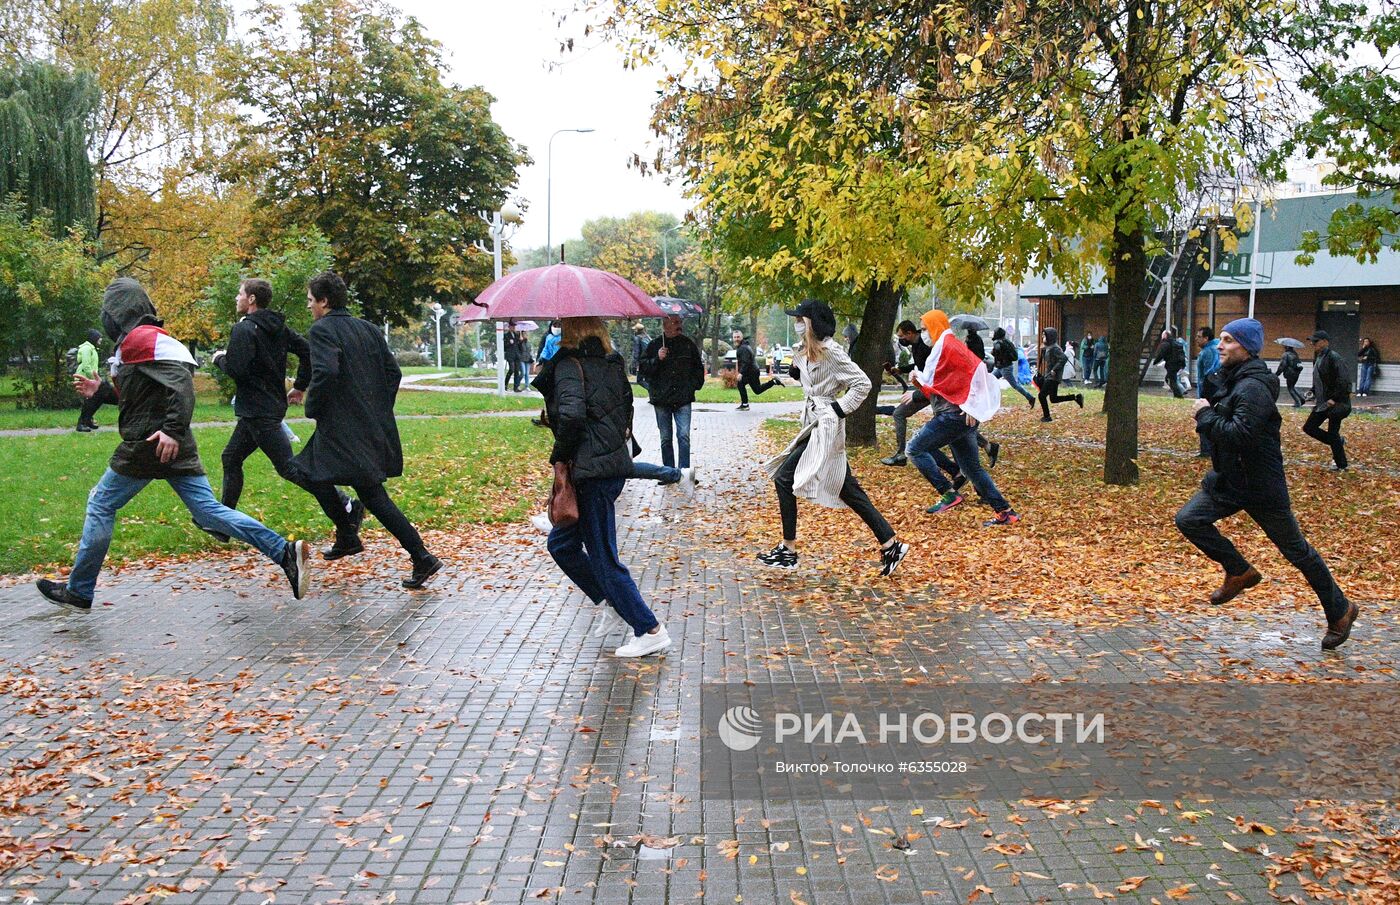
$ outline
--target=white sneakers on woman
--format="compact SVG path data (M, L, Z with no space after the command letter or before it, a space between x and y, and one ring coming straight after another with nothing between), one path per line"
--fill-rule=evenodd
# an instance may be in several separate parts
M614 651L614 655L621 658L638 658L663 651L670 647L672 642L664 626L660 626L655 633L645 634L633 637Z

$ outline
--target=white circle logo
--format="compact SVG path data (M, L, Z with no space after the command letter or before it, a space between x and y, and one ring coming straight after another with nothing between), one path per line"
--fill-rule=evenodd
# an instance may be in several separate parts
M756 746L761 740L761 722L756 712L748 706L741 705L730 708L722 715L718 723L718 733L723 743L733 751L747 751Z

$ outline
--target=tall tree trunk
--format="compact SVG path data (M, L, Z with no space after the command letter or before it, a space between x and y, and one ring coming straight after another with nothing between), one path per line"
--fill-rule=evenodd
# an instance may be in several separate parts
M884 281L871 284L867 289L867 299L852 357L870 379L872 388L862 406L846 418L846 441L853 445L873 446L876 442L875 410L885 362L888 355L899 305L903 295L903 289Z
M1114 266L1108 277L1110 360L1104 407L1108 419L1104 464L1104 482L1111 485L1132 485L1138 482L1138 378L1144 316L1142 296L1147 266L1147 257L1143 232L1140 226L1134 225L1115 231L1113 251Z

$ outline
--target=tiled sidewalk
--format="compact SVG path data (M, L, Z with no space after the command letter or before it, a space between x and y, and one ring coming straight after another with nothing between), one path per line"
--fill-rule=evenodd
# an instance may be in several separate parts
M541 536L524 527L483 535L479 549L419 594L398 588L399 560L380 576L345 583L328 566L306 601L290 601L264 564L240 555L106 577L92 615L61 614L24 585L0 590L0 826L0 900L52 903L469 902L575 902L856 903L1132 901L1269 902L1260 844L1286 850L1287 838L1237 830L1236 816L1281 829L1293 819L1289 803L1207 805L1189 818L1170 800L1162 812L1136 801L1073 803L978 801L762 803L699 800L700 686L713 681L895 680L916 673L946 680L1072 679L1115 682L1307 666L1317 677L1396 667L1400 645L1396 625L1370 623L1344 659L1316 657L1312 612L1078 629L1065 623L996 617L924 589L877 582L855 593L813 571L778 578L734 557L720 541L749 506L774 504L759 480L754 434L776 406L745 413L708 405L696 413L695 451L706 482L693 504L674 491L634 481L624 496L623 556L676 642L665 658L618 662L590 632L596 612L551 566ZM657 459L649 408L638 407L647 459ZM904 851L895 840L912 832L925 834Z

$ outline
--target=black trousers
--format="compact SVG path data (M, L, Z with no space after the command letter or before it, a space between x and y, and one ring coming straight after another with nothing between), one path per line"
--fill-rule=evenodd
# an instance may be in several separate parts
M366 508L394 537L416 563L427 557L428 552L419 533L388 495L383 483L351 485L357 496ZM341 492L330 482L310 482L307 487L325 510L336 505Z
M1074 394L1062 396L1058 394L1061 381L1042 377L1039 387L1038 398L1045 417L1050 417L1049 403L1074 402L1078 396Z
M1340 468L1347 467L1348 462L1345 450L1345 444L1340 431L1341 423L1350 413L1350 406L1334 406L1330 409L1315 410L1308 416L1302 429L1305 434L1329 446L1336 466ZM1328 428L1324 431L1321 426L1325 422Z
M1323 559L1304 537L1289 506L1277 507L1254 505L1243 507L1223 501L1202 489L1181 508L1175 518L1176 525L1183 535L1207 556L1222 566L1227 575L1238 576L1248 570L1249 565L1231 541L1224 537L1215 523L1242 510L1255 521L1288 561L1302 573L1317 597L1329 621L1341 619L1349 609L1349 602L1335 581Z
M260 449L267 457L280 477L311 493L311 484L304 479L293 463L293 453L290 442L282 428L282 420L275 418L239 418L233 433L221 456L222 470L221 503L231 509L237 509L244 485L243 464L252 453ZM317 497L325 514L340 531L347 523L349 497L337 490L328 504Z
M115 391L109 383L104 381L99 384L97 392L92 396L83 401L78 422L80 424L93 424L93 416L103 404L118 405L118 398Z
M742 404L747 405L749 401L747 392L747 388L751 387L755 395L761 395L769 389L777 384L777 380L773 379L760 383L758 371L753 371L746 374L741 374L738 386Z
M805 440L793 449L774 477L774 481L779 503L784 539L797 540L797 501L793 491L795 474L801 456L809 442ZM878 542L883 545L895 536L895 532L884 517L880 514L854 476L848 465L842 488L839 495L841 500L863 520L875 535Z
M1300 407L1304 405L1306 400L1302 393L1296 389L1298 378L1297 376L1287 380L1286 384L1288 392L1294 401L1295 407Z

